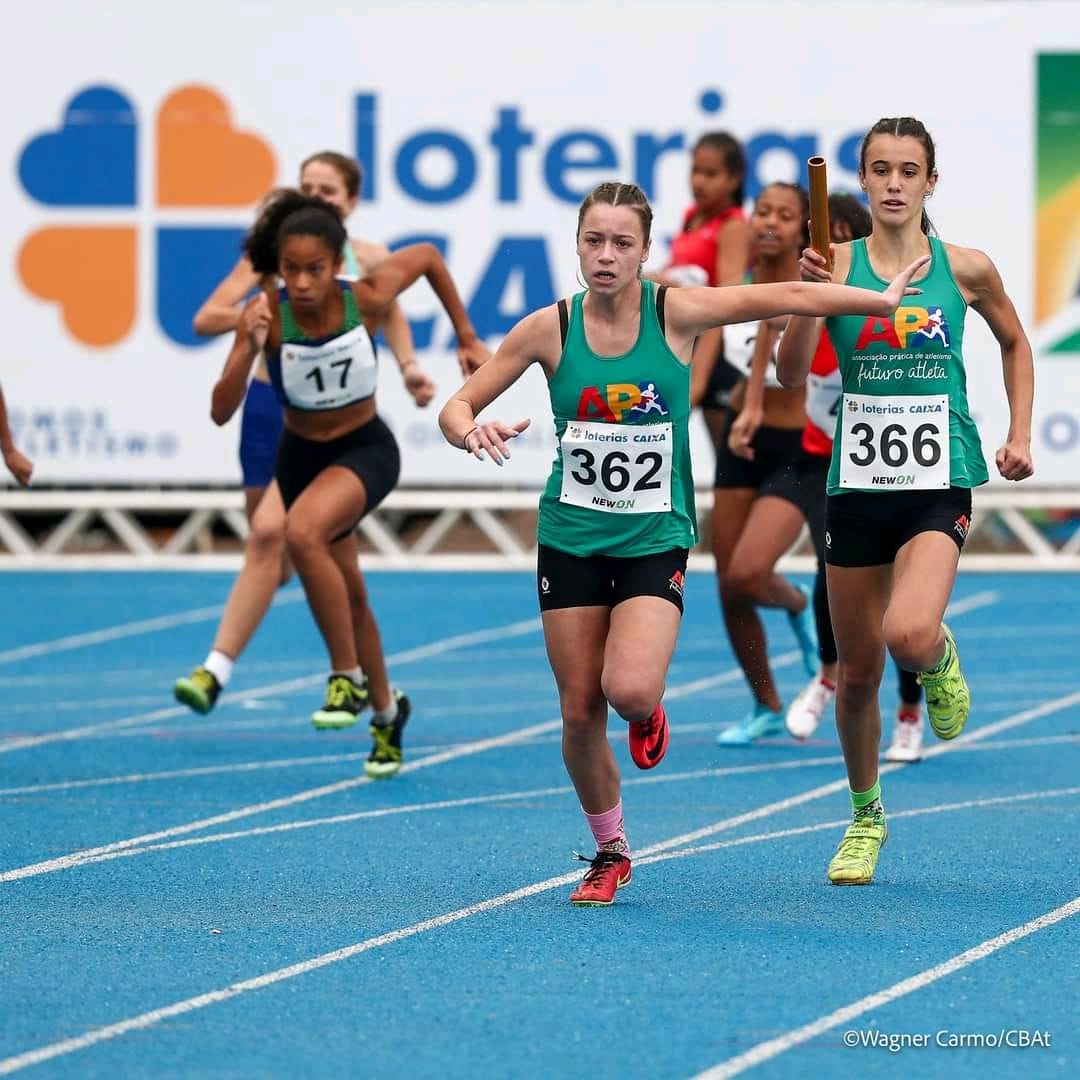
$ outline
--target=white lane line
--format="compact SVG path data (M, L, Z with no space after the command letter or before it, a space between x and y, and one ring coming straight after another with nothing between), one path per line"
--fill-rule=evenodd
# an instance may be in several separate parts
M129 717L41 735L17 737L0 741L0 754L60 741L67 741L119 730L145 726L164 719L190 715L190 710L182 706L168 706L134 717ZM535 618L492 630L462 635L434 644L444 646L435 651L428 651L434 646L426 646L388 657L387 664L401 664L418 659L430 659L458 648L498 640L500 636L512 637L540 629L540 620ZM221 702L226 704L247 699L258 699L291 692L320 684L325 680L325 674L301 677L223 696ZM948 616L960 615L997 602L999 594L988 589L955 602L947 611Z
M365 753L357 752L332 755L310 756L247 762L145 773L136 773L0 789L0 798L14 797L64 791L70 791L109 785L123 785L224 774L239 773L355 761L367 758ZM421 748L414 748L414 752L419 752Z
M69 711L84 711L95 708L114 708L119 706L146 705L155 705L160 703L162 694L144 695L143 696L129 695L108 698L57 700L37 700L33 702L13 703L4 703L3 712L5 717L17 714L31 714L35 713L48 714ZM52 675L48 681L55 688L58 676Z
M0 788L0 798L14 797L113 785L123 785L265 770L284 769L361 760L367 757L365 752L261 760L145 773L135 773L7 788ZM716 769L704 769L690 772L637 777L622 781L624 785L670 781L680 779L730 775L843 762L842 755L823 758L807 759ZM469 744L462 742L409 747L411 753L437 753ZM531 793L509 793L508 798L525 797ZM611 737L625 739L625 732ZM533 742L547 742L547 737Z
M986 590L952 602L948 606L945 613L946 617L955 617L996 603L1000 598L1000 594L993 590Z
M392 806L254 828L126 848L81 859L76 865L83 866L156 852L238 840L306 829L352 823L357 821L491 804L499 804L572 794L574 790L570 784L536 789ZM793 762L729 767L724 769L698 770L661 776L634 777L623 781L623 787L649 784L682 782L700 779L768 772L779 769L821 766L842 763L841 756Z
M518 636L539 631L542 625L538 617L497 627L456 635L397 653L386 658L388 665L394 666L431 658L450 651L489 641ZM171 706L143 714L35 736L17 737L0 743L0 754L51 743L85 738L99 733L138 726L164 719L191 714L185 706ZM267 697L296 691L325 683L326 677L324 672L317 675L307 675L223 696L222 702L232 702Z
M299 792L294 795L247 806L222 814L136 837L126 839L16 868L0 873L0 883L72 868L97 857L217 826L248 817L345 791L368 782L365 776ZM402 773L430 767L463 757L517 743L561 728L561 717L502 735L457 746L403 766ZM783 800L699 831L692 839L699 839L721 829L734 827L846 788L846 778L813 790L791 800ZM696 680L668 689L665 694L666 701L689 696L718 685L738 679L743 675L740 667L719 675ZM1027 721L1022 713L1020 721L1007 719L952 744L961 745L1010 726ZM997 593L988 592L968 598L968 610L995 602ZM801 658L800 650L792 650L773 659L772 666L779 669ZM904 765L885 765L881 773L894 771ZM521 626L535 626L540 620L529 620Z
M159 631L210 620L218 617L224 612L224 605L215 605L127 623L92 631L67 636L0 651L0 664L8 664L39 656L44 656ZM272 605L276 607L301 602L306 598L301 589L291 589L277 594Z
M147 773L136 773L56 782L0 789L0 798L9 798L114 785L123 785L265 770L285 769L363 760L366 756L365 752L349 753L251 761ZM623 778L623 786L630 786L809 767L827 764L843 764L842 754L829 757L790 759L762 764ZM972 744L962 743L955 748L956 752L992 752L1060 745L1080 745L1080 733L1003 740ZM459 742L412 746L409 753L430 754L463 745ZM672 725L672 732L679 734L716 730L715 723ZM516 799L534 797L545 791L564 793L573 790L569 786L562 788L510 793L492 798ZM547 744L558 737L548 735L527 740L532 745ZM354 820L359 814L319 819L320 823ZM626 736L621 732L610 732L609 739L621 742ZM795 749L798 744L784 742L775 744L778 748ZM273 830L251 830L251 836ZM1012 707L1002 703L992 703L1003 707Z
M164 1021L336 964L367 952L399 942L577 881L581 871L573 871L353 944L223 988L193 997L29 1051L0 1060L0 1075L12 1073L119 1037L133 1031L144 1030ZM661 854L663 848L682 848L676 837L641 850L634 860L640 865L684 856L683 850L668 850ZM992 800L974 801L974 805L1052 797L1065 793L1060 792L1035 792ZM812 827L800 828L726 842L730 845L755 842L799 834ZM1053 912L1025 925L1039 930L1066 916ZM946 808L936 806L905 812L906 816L937 812ZM1072 908L1067 914L1080 910L1080 897L1057 912ZM892 999L862 999L868 1003L863 1011ZM1011 931L991 941L998 942L1012 934L1015 941L1026 934ZM992 943L984 944L960 956L965 957ZM961 958L956 958L930 971L937 971ZM816 828L835 827L834 823L823 823ZM829 1027L844 1022L844 1016ZM1075 794L1079 789L1064 789Z
M490 804L499 804L572 794L574 789L570 784L529 790L394 806L309 819L147 845L110 852L82 860L79 866L137 856L149 853L218 843L399 815L438 811ZM699 770L655 776L635 777L623 780L623 787L669 783L842 764L842 755L766 764ZM1015 801L1024 797L1008 796L943 805L939 810L962 809ZM827 828L845 827L850 819L764 834L769 839ZM1018 745L1042 745L1052 740L1017 740L1016 742L958 747L955 751L992 749L1009 750ZM747 842L747 837L683 849L683 854L710 851ZM890 820L913 815L913 811L889 811ZM1048 796L1067 795L1080 792L1079 788L1048 792ZM928 808L918 814L936 812Z
M371 782L365 775L306 790L287 796L238 808L231 811L138 836L83 850L0 873L0 884L11 881L72 868L103 855L203 830L255 815L284 808L353 789ZM486 751L518 743L560 728L562 722L560 717L503 734L454 746L417 761L408 762L400 769L401 774L428 768ZM742 678L742 669L733 669L722 674L692 681L670 689L666 693L666 699L675 699L693 694L720 683ZM774 667L790 664L802 656L797 649L776 658L773 662ZM540 620L530 620L528 626L535 626Z
M696 845L640 858L634 857L634 867L712 852L728 848L767 841L790 838L816 832L844 828L852 822L849 816L842 819L762 833L753 834L702 845ZM899 811L889 810L887 815L890 822L900 819L975 809L989 808L1008 804L1076 796L1080 794L1080 787L1064 788L969 800Z
M727 1080L776 1057L801 1044L851 1021L873 1010L887 1005L969 966L1037 932L1080 913L1080 896L1071 901L1024 924L1011 929L945 961L873 994L859 999L812 1022L778 1037L758 1044L749 1050L697 1075L696 1080Z

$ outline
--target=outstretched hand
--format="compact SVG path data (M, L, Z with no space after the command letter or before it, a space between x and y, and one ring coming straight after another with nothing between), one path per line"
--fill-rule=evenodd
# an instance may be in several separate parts
M932 257L928 254L918 258L892 279L888 287L883 295L889 307L889 315L899 306L905 295L919 295L923 290L909 285L912 277L927 265Z
M531 420L525 419L512 426L499 421L492 421L479 425L466 435L464 441L464 449L482 461L485 450L490 459L501 467L511 456L506 443L520 434L530 425Z

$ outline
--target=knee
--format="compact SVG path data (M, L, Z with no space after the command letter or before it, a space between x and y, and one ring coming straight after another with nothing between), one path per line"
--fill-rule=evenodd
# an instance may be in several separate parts
M662 687L656 685L653 680L638 673L623 671L616 674L605 673L602 679L602 689L605 698L619 716L628 721L642 720L648 717L654 710L661 696Z
M760 595L770 575L769 569L756 566L748 562L733 562L728 568L724 587L734 603L753 600Z
M726 616L730 616L742 613L754 607L753 601L746 590L744 582L737 574L732 574L731 568L721 577L719 584L719 595L721 607Z
M863 661L849 661L841 660L838 669L838 691L849 701L864 701L876 698L878 691L882 670L882 664Z
M326 547L319 530L303 520L287 518L284 530L284 541L289 556L297 565L301 565L322 547Z
M585 740L595 736L597 728L606 729L607 703L598 692L584 688L564 689L560 695L560 706L563 723L563 738L570 741Z
M275 520L269 521L256 517L252 524L246 543L246 556L250 560L281 562L284 558L286 549L285 528L284 521Z
M914 620L896 617L891 618L886 614L884 625L884 633L886 645L891 655L902 668L915 671L923 670L932 665L933 654L941 633L939 624L923 620Z

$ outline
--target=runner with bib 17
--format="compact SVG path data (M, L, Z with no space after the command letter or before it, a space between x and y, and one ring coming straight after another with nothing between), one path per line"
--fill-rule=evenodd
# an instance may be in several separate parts
M910 117L878 120L862 142L859 173L874 222L870 236L832 247L832 275L822 255L808 247L800 263L804 280L886 289L891 273L921 255L929 264L915 282L921 294L886 317L831 316L824 323L838 358L842 387L828 480L825 544L828 595L839 660L836 717L847 768L854 818L827 869L834 884L869 884L888 833L877 774L881 727L878 693L887 648L900 667L920 674L930 725L939 738L954 739L966 724L971 702L952 635L942 622L971 520L971 489L989 480L979 436L969 412L962 344L966 311L971 306L984 318L1000 345L1010 412L1009 432L994 461L1002 478L1018 481L1033 475L1030 446L1033 375L1031 348L994 265L983 252L946 244L933 235L924 205L937 184L934 143L922 123ZM785 386L805 383L821 330L821 319L792 318L780 346L776 374Z
M547 651L559 692L563 724L562 754L598 848L571 902L584 905L611 904L616 889L631 879L630 849L624 832L619 770L606 735L608 705L629 724L630 757L643 770L657 766L668 748L668 721L661 699L680 624L688 550L699 541L689 449L690 363L694 339L708 328L789 314L893 317L911 277L928 261L919 257L883 291L796 282L720 287L658 288L640 276L648 256L653 211L640 187L607 182L594 189L580 206L576 239L585 291L527 316L511 330L491 361L473 375L442 409L439 423L449 443L501 465L510 458L509 442L529 425L528 419L512 424L476 418L533 364L541 366L548 384L558 446L539 510L537 583Z

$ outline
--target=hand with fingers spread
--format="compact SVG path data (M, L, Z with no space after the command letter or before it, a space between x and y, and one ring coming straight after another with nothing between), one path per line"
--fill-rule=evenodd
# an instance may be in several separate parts
M901 303L904 296L921 294L922 290L908 285L913 276L930 263L932 257L928 254L918 258L892 279L883 296L889 307L887 314L891 315Z
M1033 476L1034 470L1029 439L1011 438L997 451L995 458L996 465L1001 476L1006 480L1020 481Z
M532 421L525 419L512 426L499 421L492 421L478 425L466 434L463 441L463 448L482 461L485 450L490 459L501 467L511 456L506 443L526 430Z

